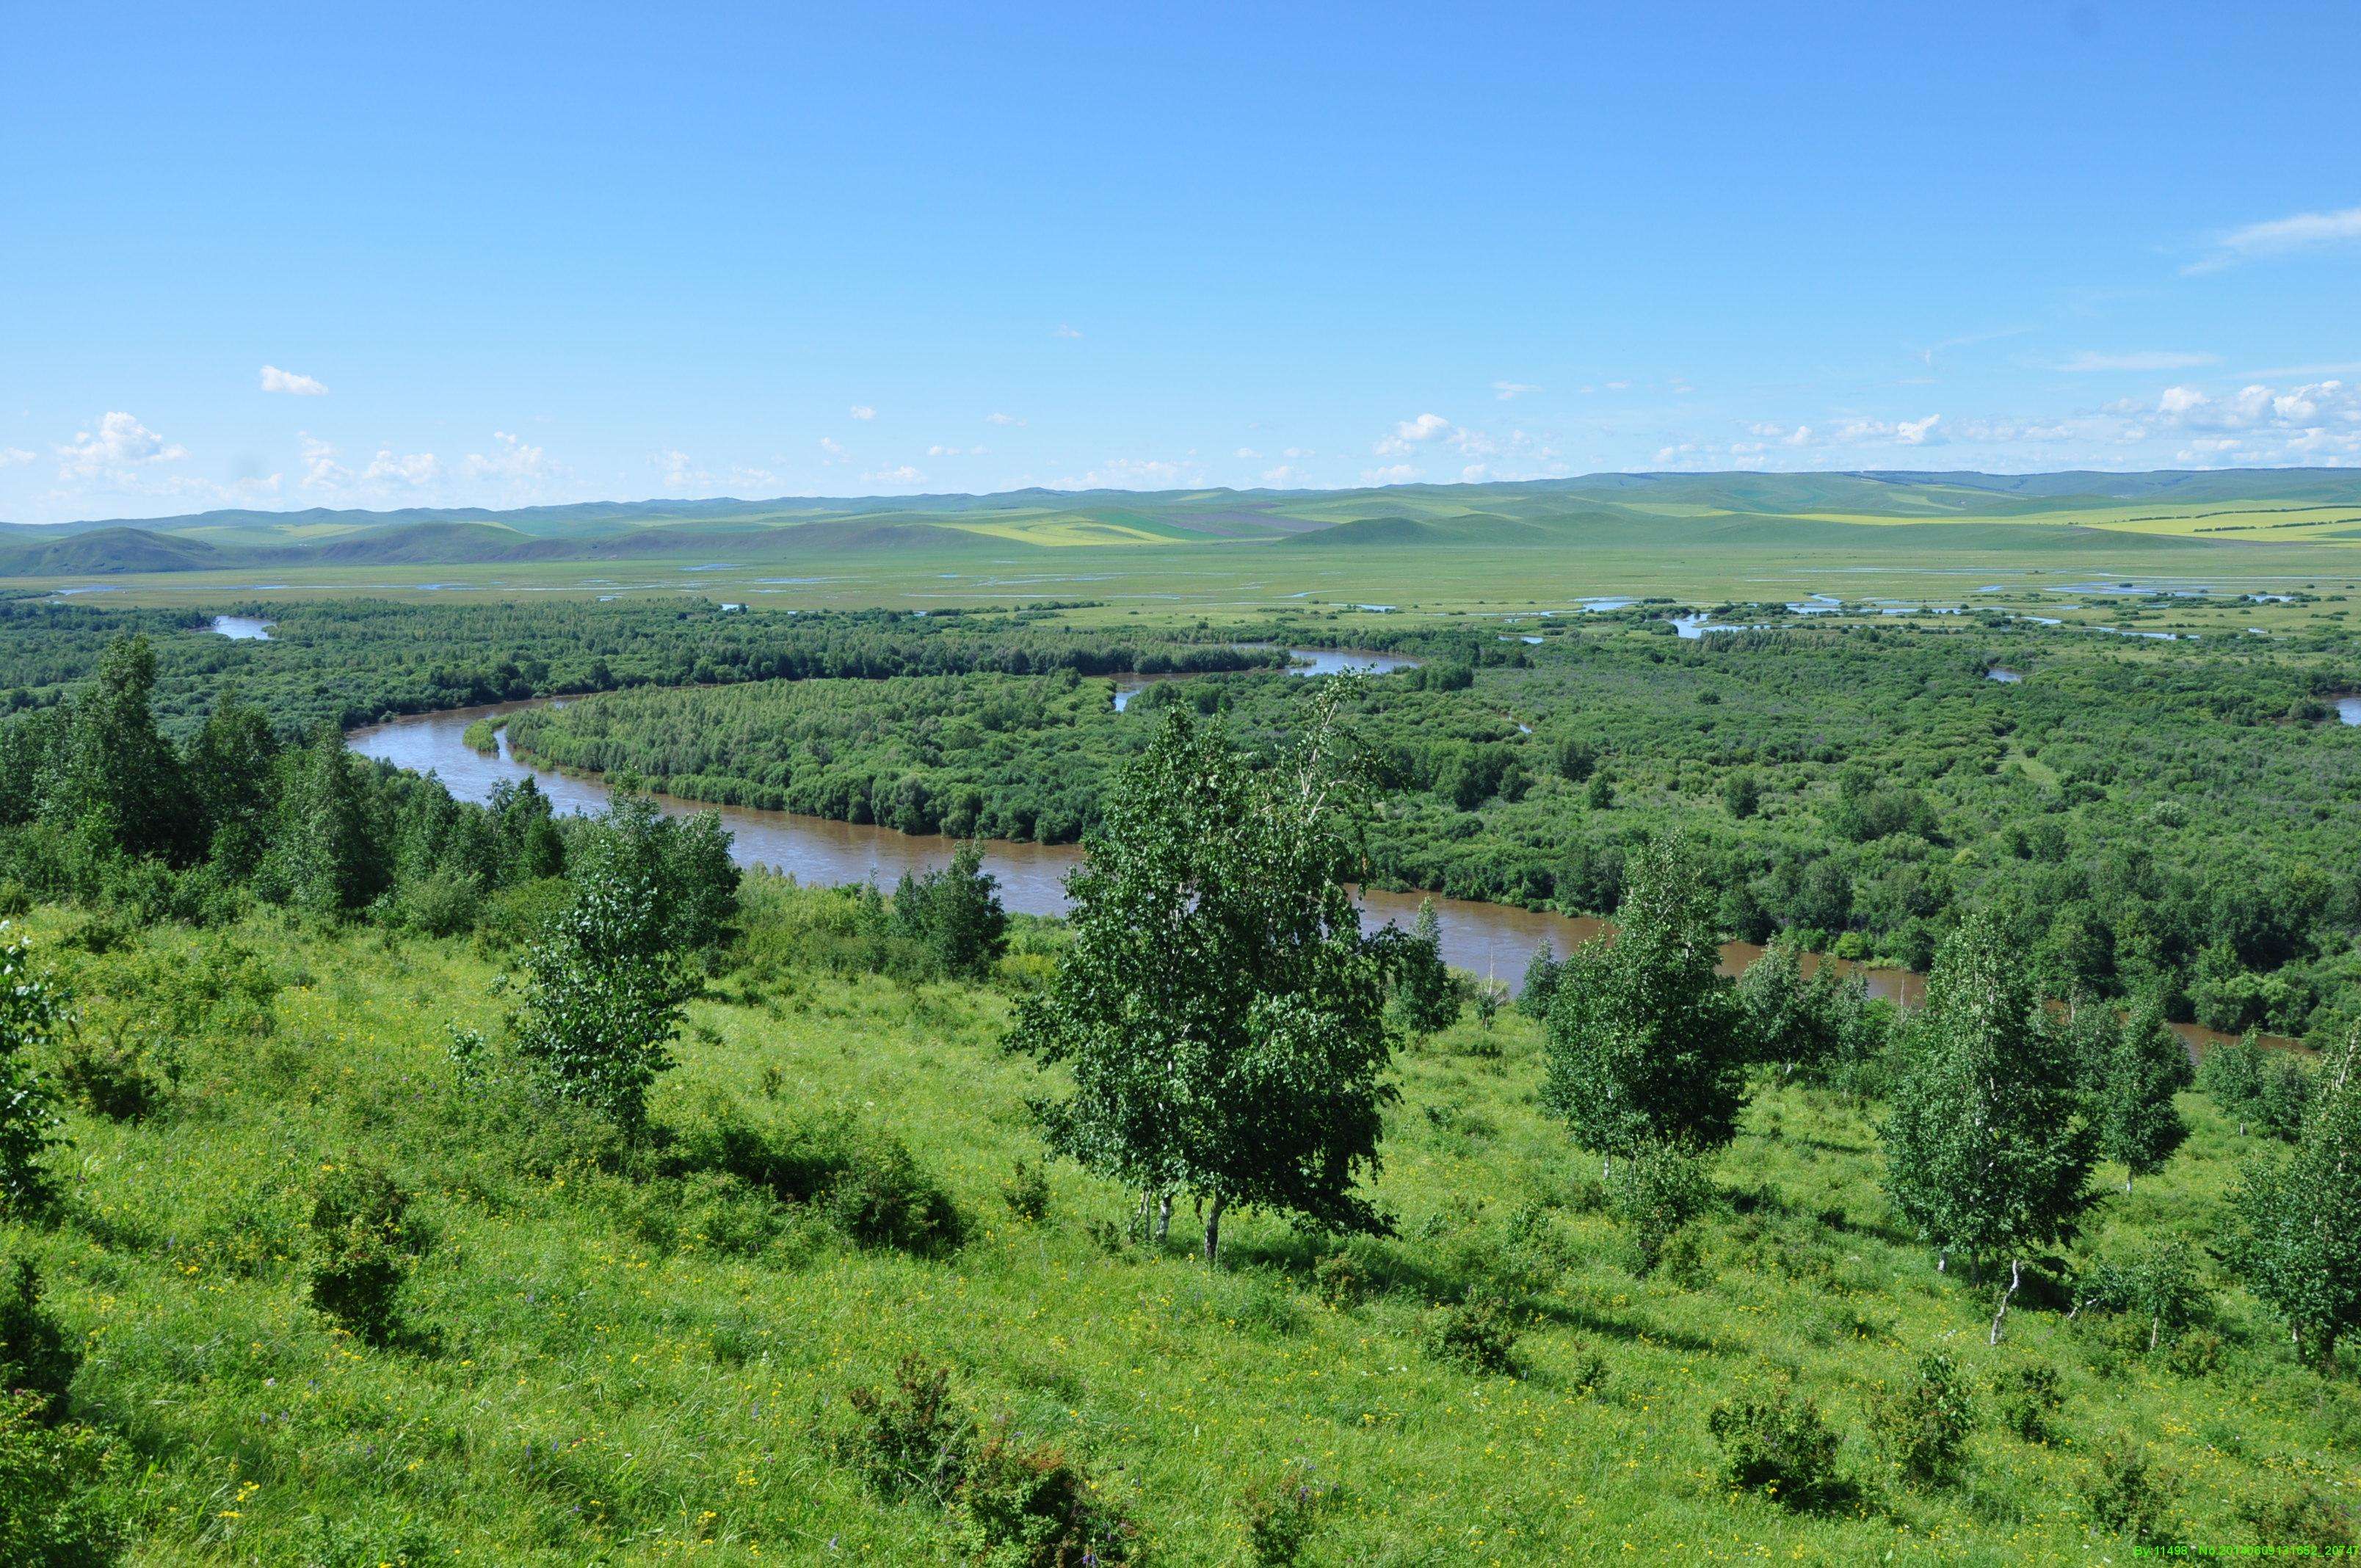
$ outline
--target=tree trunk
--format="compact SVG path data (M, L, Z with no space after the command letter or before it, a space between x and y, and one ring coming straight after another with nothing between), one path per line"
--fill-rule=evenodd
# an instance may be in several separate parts
M1218 1263L1220 1225L1226 1201L1224 1196L1217 1191L1213 1195L1211 1205L1206 1216L1204 1237L1204 1258L1209 1265Z
M2126 1195L2132 1194L2133 1187L2133 1178L2128 1169L2125 1184L2125 1191Z
M1160 1244L1168 1238L1172 1205L1171 1196L1168 1193L1161 1198L1159 1207L1155 1229L1155 1239Z
M1948 1248L1938 1248L1938 1274L1948 1274Z
M1992 1325L1989 1343L1994 1347L2002 1341L2004 1321L2010 1301L2019 1286L2021 1275L2020 1260L2011 1259L2009 1285L2002 1294Z

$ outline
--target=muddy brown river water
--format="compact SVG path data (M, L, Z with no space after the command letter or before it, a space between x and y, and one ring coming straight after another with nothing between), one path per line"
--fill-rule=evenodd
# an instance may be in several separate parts
M742 865L767 867L807 883L825 885L869 882L889 890L906 872L925 872L948 863L958 840L785 812L704 804L658 795L660 806L676 814L712 810L733 835L732 855ZM459 798L482 803L499 783L532 777L561 814L602 812L610 797L603 781L528 763L514 757L502 729L495 754L478 753L465 743L464 731L478 718L502 717L535 704L524 701L412 716L356 729L346 739L354 752L421 773L433 773ZM1512 906L1434 896L1445 962L1477 976L1492 976L1514 990L1532 953L1547 941L1562 955L1612 927L1599 919L1538 913ZM1004 905L1013 912L1055 916L1068 908L1064 879L1084 858L1079 846L985 840L984 865L999 880ZM1925 978L1917 972L1817 959L1862 974L1871 994L1911 1007L1923 1000ZM1422 894L1364 888L1358 894L1365 918L1371 926L1414 922ZM1763 951L1753 944L1730 943L1722 948L1724 973L1738 974ZM2229 1037L2194 1025L2174 1025L2195 1051Z

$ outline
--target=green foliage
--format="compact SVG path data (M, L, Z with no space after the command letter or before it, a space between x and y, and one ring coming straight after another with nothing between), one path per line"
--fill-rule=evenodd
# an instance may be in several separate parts
M1577 1145L1609 1157L1633 1155L1652 1146L1679 1143L1701 1149L1718 1148L1732 1139L1745 1096L1746 1027L1730 982L1718 976L1719 947L1708 893L1682 848L1660 841L1637 854L1615 941L1588 943L1566 959L1549 1014L1547 1105L1568 1123Z
M1607 1179L1608 1212L1630 1233L1635 1254L1636 1272L1644 1276L1655 1268L1672 1238L1708 1206L1714 1192L1706 1161L1692 1151L1677 1145L1648 1145L1632 1151L1612 1168Z
M111 1484L123 1467L104 1435L79 1422L54 1423L42 1398L27 1391L0 1397L0 1560L21 1568L103 1568L115 1562L128 1532Z
M2154 1174L2186 1140L2189 1128L2173 1103L2176 1092L2191 1084L2192 1074L2186 1048L2152 1003L2137 1009L2118 1036L2099 1086L2097 1121L2099 1153L2126 1166L2125 1190L2136 1176Z
M2056 1368L2043 1362L2023 1362L2004 1368L1993 1379L1995 1407L2001 1427L2027 1443L2047 1444L2056 1442L2055 1416L2064 1404L2064 1394Z
M1887 1189L1905 1217L1937 1248L1981 1258L2010 1260L2071 1236L2090 1199L2086 1186L2095 1142L2080 1115L2071 1061L2006 938L1994 922L1981 917L1969 921L1945 946L1928 982L1925 1010L1908 1025L1890 1115L1883 1129Z
M2178 1476L2154 1463L2144 1448L2119 1445L2100 1452L2084 1497L2093 1522L2103 1530L2147 1546L2169 1545L2179 1533L2173 1514L2182 1486Z
M1046 1219L1049 1211L1050 1192L1047 1173L1037 1163L1020 1159L1015 1163L1011 1176L1002 1188L1003 1199L1013 1216L1028 1223L1038 1223Z
M765 1124L752 1120L735 1105L723 1101L684 1124L663 1126L653 1166L658 1174L674 1180L709 1172L726 1175L782 1202L806 1206L847 1238L861 1245L925 1254L959 1245L966 1226L953 1201L900 1140L844 1114L818 1116L797 1125Z
M1742 1491L1758 1492L1788 1508L1806 1510L1833 1505L1849 1491L1837 1463L1841 1435L1828 1424L1815 1401L1784 1379L1741 1393L1714 1407L1708 1420L1708 1431L1724 1450L1724 1476L1730 1486Z
M1405 934L1391 925L1372 936L1368 942L1384 972L1389 992L1388 1010L1410 1032L1428 1035L1448 1027L1456 1021L1461 1010L1460 991L1442 958L1440 923L1431 899L1423 900L1412 931Z
M391 1342L402 1320L398 1299L424 1244L424 1233L408 1212L412 1196L379 1165L362 1163L343 1165L332 1171L318 1191L309 1220L312 1246L309 1297L313 1307L367 1343L382 1346Z
M1531 956L1522 977L1517 1001L1518 1009L1531 1018L1542 1020L1548 1016L1564 966L1556 957L1553 944L1546 940Z
M526 952L526 1001L517 1026L518 1054L546 1070L559 1092L598 1109L633 1136L644 1126L647 1089L672 1065L670 1047L677 1033L686 982L665 927L655 884L644 870L625 860L593 866L577 881L569 907Z
M1085 1563L1118 1564L1136 1560L1137 1527L1104 1497L1083 1468L1057 1444L1027 1442L1005 1418L987 1430L959 1486L952 1513L954 1540L983 1568L1077 1568Z
M2251 1168L2236 1204L2240 1224L2228 1255L2232 1268L2290 1325L2299 1354L2323 1368L2333 1361L2339 1340L2361 1320L2361 1025L2356 1025L2324 1062L2321 1080L2293 1153L2284 1161L2258 1162Z
M1071 1070L1074 1091L1038 1108L1050 1147L1143 1194L1196 1193L1207 1200L1206 1255L1217 1256L1220 1218L1228 1204L1280 1209L1319 1225L1369 1232L1386 1223L1354 1189L1362 1171L1375 1169L1390 1051L1381 1015L1380 976L1343 882L1345 818L1351 799L1333 711L1275 768L1251 770L1220 734L1177 708L1113 793L1091 861L1069 880L1073 940L1049 989L1025 999L1011 1048Z
M42 1283L29 1260L16 1259L8 1284L0 1285L0 1387L14 1395L31 1395L52 1420L63 1418L67 1396L82 1357L59 1323L41 1305Z
M935 974L964 980L978 980L989 974L1007 946L1007 918L998 897L996 878L981 869L981 848L972 842L958 846L949 865L923 874L905 873L892 901L892 916L896 932L923 948Z
M1369 1283L1366 1270L1348 1251L1339 1250L1323 1256L1313 1268L1314 1289L1323 1302L1337 1310L1348 1310L1359 1305L1367 1291Z
M1324 1518L1338 1503L1341 1490L1335 1482L1316 1480L1310 1462L1299 1460L1251 1480L1235 1503L1248 1562L1262 1568L1291 1568L1300 1562Z
M1975 1408L1963 1370L1950 1355L1933 1351L1922 1357L1910 1382L1872 1398L1868 1406L1868 1427L1877 1447L1907 1485L1923 1490L1949 1486L1959 1478L1975 1421Z
M2082 1300L2093 1310L2123 1312L2147 1322L2147 1348L2150 1350L2203 1315L2211 1300L2195 1251L2178 1240L2149 1243L2127 1258L2102 1261L2085 1283Z
M950 1400L950 1368L929 1364L915 1354L904 1357L896 1367L892 1388L858 1386L847 1391L845 1401L852 1414L852 1426L836 1440L840 1459L888 1497L918 1497L942 1506L950 1500L973 1462L978 1439L974 1420Z
M40 1209L54 1197L54 1179L45 1163L49 1152L63 1141L52 1088L34 1058L54 1030L61 1011L54 987L34 970L28 946L8 921L0 921L0 1206L21 1212Z
M1482 1374L1515 1375L1514 1350L1523 1330L1519 1313L1502 1294L1486 1284L1472 1287L1459 1301L1433 1310L1429 1316L1424 1333L1425 1349L1436 1358Z

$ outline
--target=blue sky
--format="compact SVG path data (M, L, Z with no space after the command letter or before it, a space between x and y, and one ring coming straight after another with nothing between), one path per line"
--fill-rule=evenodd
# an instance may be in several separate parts
M204 510L1106 486L1328 486L1669 467L2113 468L2361 461L2361 7L2092 4L2019 6L661 7L16 7L0 51L0 518L28 522Z

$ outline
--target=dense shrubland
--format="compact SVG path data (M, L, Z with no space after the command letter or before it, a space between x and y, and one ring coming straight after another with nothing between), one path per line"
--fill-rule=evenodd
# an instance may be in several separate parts
M1807 948L1924 967L1965 910L1992 909L2053 997L2139 998L2221 1029L2334 1034L2356 975L2351 938L2361 927L2361 853L2342 826L2361 795L2361 729L2338 725L2317 696L2355 680L2331 665L2182 644L2136 647L1982 630L1931 634L1872 629L1673 640L1635 631L1556 635L1543 647L1456 641L1431 630L1404 640L1429 658L1467 660L1367 682L1348 719L1391 791L1358 846L1369 876L1382 884L1607 916L1618 910L1635 846L1672 830L1694 840L1723 934L1757 942L1788 932ZM1252 674L1151 686L1117 715L1102 685L1069 675L969 681L828 681L609 696L512 719L518 744L564 767L631 771L690 796L921 830L1063 841L1092 830L1110 772L1138 752L1170 707L1218 714L1266 754L1297 731L1317 683ZM2027 669L2022 685L1983 678L2004 659Z

